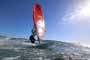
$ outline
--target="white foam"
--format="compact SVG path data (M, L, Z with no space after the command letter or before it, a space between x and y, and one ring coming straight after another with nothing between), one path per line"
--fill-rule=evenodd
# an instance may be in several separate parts
M35 44L32 43L24 42L21 44L25 45L29 46L27 45L31 46L35 46L39 44L33 43Z
M20 56L15 56L17 57L6 57L1 60L16 60L20 58Z

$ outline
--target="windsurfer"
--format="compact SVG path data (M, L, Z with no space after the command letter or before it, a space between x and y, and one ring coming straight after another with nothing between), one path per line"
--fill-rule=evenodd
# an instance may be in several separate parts
M29 41L30 39L32 43L35 43L36 38L35 40L36 32L36 31L34 27L33 28L31 32L32 32L32 36L31 34Z

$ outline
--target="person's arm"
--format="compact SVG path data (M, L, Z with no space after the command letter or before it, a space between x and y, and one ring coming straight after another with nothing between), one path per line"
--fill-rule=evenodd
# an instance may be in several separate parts
M42 28L46 33L46 29L42 27Z

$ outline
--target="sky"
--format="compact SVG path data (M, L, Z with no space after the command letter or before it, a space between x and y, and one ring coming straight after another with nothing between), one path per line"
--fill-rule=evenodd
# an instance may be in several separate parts
M44 39L53 40L65 41L74 42L79 42L81 43L90 44L90 0L0 0L0 35L4 35L16 37L19 37L24 38L22 37L28 38L31 34L31 30L33 26L33 18L32 14L33 16L32 10L33 12L33 6L36 2L37 3L41 5L44 16L45 23L46 27L46 30L45 34Z

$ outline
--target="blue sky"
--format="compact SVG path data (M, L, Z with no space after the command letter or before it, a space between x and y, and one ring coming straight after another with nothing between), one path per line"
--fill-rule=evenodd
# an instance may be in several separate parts
M90 12L89 13L90 7L89 9L90 4L90 0L81 0L83 1L79 0L0 0L0 33L1 35L5 35L19 37L24 37L28 38L31 34L31 30L33 26L32 22L33 18L32 13L34 3L37 3L41 5L42 7L42 11L43 9L44 16L46 27L46 31L44 39L57 40L66 41L83 42L88 41L90 42L89 40L90 40ZM85 42L87 43L89 42Z

